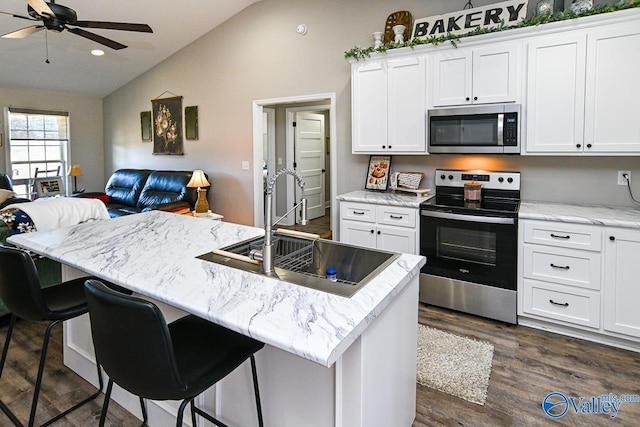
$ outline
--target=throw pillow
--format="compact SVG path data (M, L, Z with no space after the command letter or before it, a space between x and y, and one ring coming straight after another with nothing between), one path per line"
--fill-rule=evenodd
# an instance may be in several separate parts
M2 189L0 189L0 203L2 203L16 195L16 193L10 190Z

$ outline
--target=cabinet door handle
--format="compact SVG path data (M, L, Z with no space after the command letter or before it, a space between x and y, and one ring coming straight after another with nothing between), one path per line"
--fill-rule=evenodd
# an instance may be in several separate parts
M403 219L403 216L400 216L390 215L390 218L393 219Z
M373 228L371 231L370 229L370 233L373 234L374 232Z
M466 97L466 101L469 101L471 99L468 97Z
M560 306L567 307L569 306L569 303L560 303L556 302L551 299L548 301L552 304Z
M381 233L381 231L377 231L377 234L380 235Z
M567 240L570 239L570 236L566 235L557 235L553 233L552 233L549 235L553 238L563 239Z
M616 237L615 239L615 236L610 236L609 239L611 241L615 241Z
M478 98L477 95L476 97L475 95L474 100L476 100L477 102Z
M582 145L580 144L576 144L577 149L578 148L581 148Z
M363 215L366 213L363 211L353 211L353 214L356 215Z
M587 148L592 148L592 144L587 144Z
M567 270L571 269L570 268L570 266L559 266L552 263L549 265L553 268Z

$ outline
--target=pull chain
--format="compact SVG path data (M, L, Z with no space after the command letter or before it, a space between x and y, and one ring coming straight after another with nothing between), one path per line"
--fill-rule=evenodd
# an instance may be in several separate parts
M48 56L48 30L45 29L46 54L46 58L45 63L49 64L50 62Z

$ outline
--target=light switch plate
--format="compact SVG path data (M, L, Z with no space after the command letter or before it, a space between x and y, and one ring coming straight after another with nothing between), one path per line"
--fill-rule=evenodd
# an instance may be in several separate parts
M249 161L242 161L242 170L249 170Z

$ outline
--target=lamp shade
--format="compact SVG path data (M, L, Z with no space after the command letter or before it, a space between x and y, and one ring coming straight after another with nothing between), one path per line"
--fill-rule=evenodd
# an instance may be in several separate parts
M203 170L194 170L194 171L190 180L187 185L187 187L197 187L197 188L210 186L210 184L206 178L204 173Z
M77 165L72 165L69 171L68 175L71 176L82 176L82 171L79 165L75 164Z

